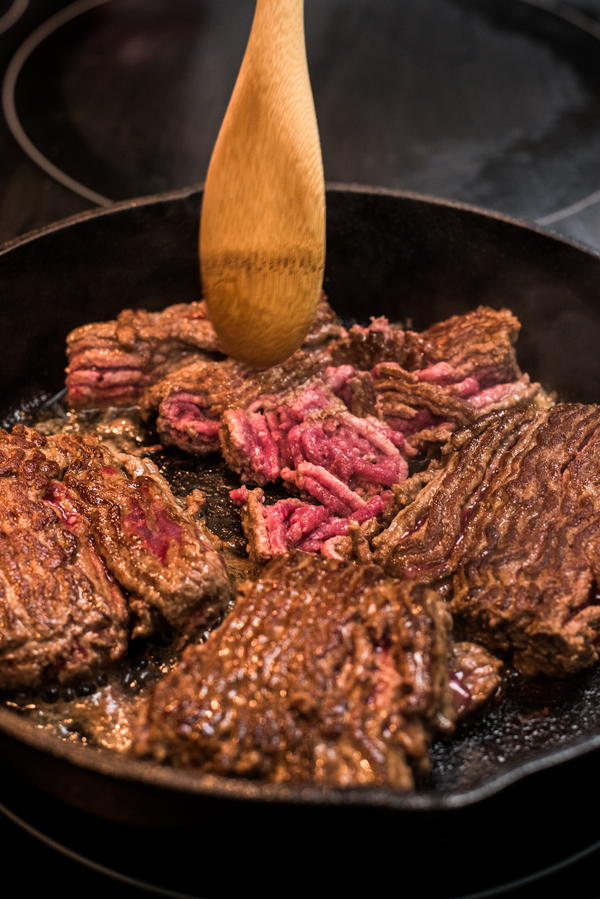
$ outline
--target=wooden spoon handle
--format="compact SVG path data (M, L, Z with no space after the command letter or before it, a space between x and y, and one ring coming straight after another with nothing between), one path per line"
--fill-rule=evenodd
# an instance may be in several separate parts
M325 253L325 203L323 171L317 123L308 71L304 41L303 0L257 0L253 25L238 78L211 159L204 192L200 233L201 276L209 314L225 351L255 367L270 365L287 357L300 345L312 321L321 292Z

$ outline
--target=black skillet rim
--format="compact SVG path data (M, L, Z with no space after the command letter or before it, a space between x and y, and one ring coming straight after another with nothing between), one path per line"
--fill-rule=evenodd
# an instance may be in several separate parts
M77 767L108 777L188 794L220 799L254 801L309 806L364 807L413 811L439 811L469 807L491 797L519 781L540 772L569 762L600 749L600 733L583 737L571 744L525 762L516 762L502 769L484 784L472 789L437 795L399 792L382 788L330 788L307 785L296 786L260 783L195 773L161 766L149 761L132 759L98 748L66 743L56 736L39 730L30 722L20 719L11 711L0 708L0 731L29 746ZM526 230L600 260L600 252L581 243L504 214L468 204L406 191L354 184L331 183L326 186L329 192L358 193L410 200L460 210ZM141 207L186 199L202 190L202 183L177 190L130 199L106 207L90 209L34 230L0 245L0 257L35 240L90 220Z

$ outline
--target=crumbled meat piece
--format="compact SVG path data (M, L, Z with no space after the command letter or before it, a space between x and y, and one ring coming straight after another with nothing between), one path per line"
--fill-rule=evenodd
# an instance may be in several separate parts
M494 384L505 383L517 380L521 374L516 359L514 347L521 325L514 315L507 309L496 310L482 306L462 315L456 315L435 324L419 334L422 348L422 358L416 367L422 369L443 361L451 367L457 381L470 377L476 378L481 388Z
M397 362L407 368L417 367L422 355L422 349L419 335L414 332L405 330L397 325L391 324L386 317L373 318L368 326L354 325L332 345L332 356L336 364L349 363L358 369L369 370L379 363L385 361Z
M448 683L448 661L450 650L450 617L434 592L387 578L377 566L343 563L298 552L269 562L257 581L241 584L234 610L204 644L187 648L178 666L156 686L136 741L136 752L179 766L191 766L214 774L261 778L275 782L311 782L344 786L380 784L402 789L413 788L415 775L428 770L427 747L436 728L450 729L455 715Z
M330 359L319 349L309 352L299 350L283 363L261 371L253 370L233 360L192 363L160 381L146 392L142 405L147 414L158 408L157 429L164 443L178 446L188 451L202 454L218 450L221 418L227 409L251 409L265 398L278 395L307 382L326 369ZM317 387L323 386L319 379Z
M449 683L458 717L462 718L477 710L497 692L501 684L502 662L478 644L467 642L459 642L454 644L449 667Z
M542 407L549 404L538 383L531 383L526 374L513 381L483 388L473 375L459 380L460 375L446 363L439 363L429 368L414 372L408 372L395 363L381 363L373 369L373 380L377 413L391 428L406 435L410 444L416 447L429 442L444 442L457 427L470 425L483 415L493 411L534 403Z
M447 363L456 374L456 382L473 375L482 386L516 380L520 375L513 346L520 330L520 323L508 309L497 310L481 306L470 312L453 316L419 333L391 324L385 317L373 318L368 326L354 325L332 345L332 355L337 364L349 363L360 369L369 370L381 362L395 362L408 371L427 368L440 363Z
M385 318L373 319L369 327L355 325L332 345L332 358L339 364L350 363L358 369L369 369L372 378L362 371L361 392L367 398L356 408L357 414L375 414L388 423L392 429L404 433L413 447L422 450L432 444L444 443L456 427L469 425L486 412L534 402L543 407L550 403L538 384L531 383L526 375L521 375L513 348L521 323L508 311L480 307L471 312L454 316L418 334L389 323Z
M343 488L367 496L391 487L406 478L408 467L402 451L406 452L404 437L374 417L362 418L353 415L325 389L311 385L292 392L262 406L262 411L229 410L222 416L221 439L223 453L229 467L241 474L242 478L262 485L281 477L319 499L319 495L299 483L297 472L314 481L315 475L324 488L331 493L332 478Z
M249 555L253 561L263 562L275 556L297 549L307 552L319 552L326 556L342 555L333 538L344 537L351 533L352 524L361 525L383 514L393 497L390 492L376 496L367 501L361 500L356 509L346 509L344 516L336 515L325 505L309 503L296 498L280 500L270 505L265 505L263 491L259 488L251 490L244 487L231 491L231 498L242 507L242 523L247 542Z

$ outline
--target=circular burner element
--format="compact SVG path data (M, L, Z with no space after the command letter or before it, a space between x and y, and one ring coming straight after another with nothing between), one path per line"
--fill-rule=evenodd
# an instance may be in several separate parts
M0 35L9 30L19 20L26 10L28 5L29 0L13 0L13 1L4 12L0 14Z
M382 0L376 4L370 0L325 0L307 7L307 42L328 180L379 183L477 203L529 218L549 216L599 189L597 162L600 151L600 56L594 35L525 0ZM85 11L46 36L24 61L16 86L16 112L22 127L40 153L76 181L109 200L151 193L202 179L242 55L254 3L190 2L186 0L124 0Z

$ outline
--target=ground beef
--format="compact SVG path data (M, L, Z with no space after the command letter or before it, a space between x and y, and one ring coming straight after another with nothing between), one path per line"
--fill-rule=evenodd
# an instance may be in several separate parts
M139 401L146 387L163 377L170 371L194 359L206 359L218 351L217 337L207 316L204 303L196 302L171 306L160 312L149 312L143 309L125 310L113 321L84 325L71 332L67 339L67 403L77 408L134 405Z
M381 784L400 789L412 788L415 776L428 769L427 746L435 729L449 729L456 714L447 679L451 643L449 616L435 592L386 578L378 567L344 563L296 552L268 563L257 581L241 585L234 610L204 644L188 648L178 666L157 685L137 739L137 752L180 766L192 766L214 774L255 777L276 782L309 782L342 786Z
M317 480L328 493L345 490L365 496L387 489L406 478L408 470L404 437L374 417L362 418L351 414L326 388L311 383L286 395L264 401L258 411L229 410L223 416L221 428L221 446L228 466L241 474L242 479L265 484L280 477L318 499L320 495L304 483ZM349 495L342 502L344 506L358 500L350 500Z
M458 373L445 363L438 363L429 368L414 372L408 372L395 363L380 363L372 371L377 414L392 428L406 435L409 444L415 448L434 442L443 443L457 427L470 425L483 415L492 411L535 403L542 407L550 404L538 383L531 383L527 375L522 375L513 381L483 387L473 375L458 381Z
M252 370L233 360L222 362L200 362L189 365L162 380L145 394L143 408L147 415L158 408L157 429L164 443L177 446L190 452L202 454L220 449L219 437L221 418L229 408L244 410L255 408L265 398L279 395L308 382L325 369L329 359L320 352L297 351L286 362L262 371ZM323 388L321 379L315 386ZM327 391L328 399L332 395Z
M374 539L375 557L393 575L428 584L445 583L451 608L471 636L494 649L512 652L515 664L526 674L564 675L596 662L600 647L600 566L600 406L560 403L547 411L533 407L494 413L453 437L442 466L397 516L389 527Z
M297 549L307 552L319 552L331 558L361 557L356 543L366 534L361 525L372 521L383 514L393 500L390 492L375 496L367 501L359 498L356 508L347 507L345 515L334 514L329 506L318 503L311 503L291 497L266 506L262 488L250 490L243 486L230 492L231 498L241 507L242 525L246 536L249 555L253 561L264 562L278 555ZM340 544L340 538L350 539L350 545Z
M210 322L203 302L172 305L159 312L143 310L123 310L115 321L84 325L71 332L67 339L67 402L75 408L135 405L140 402L146 389L170 373L194 361L208 360L219 353L218 339ZM311 349L341 335L344 331L324 297L317 309L313 324L303 346Z
M47 437L19 425L10 432L0 432L0 688L39 684L43 679L71 680L115 659L126 650L128 636L146 634L162 622L190 632L211 621L222 611L231 594L224 564L205 531L175 499L154 465L123 453L113 453L92 438L63 434Z

